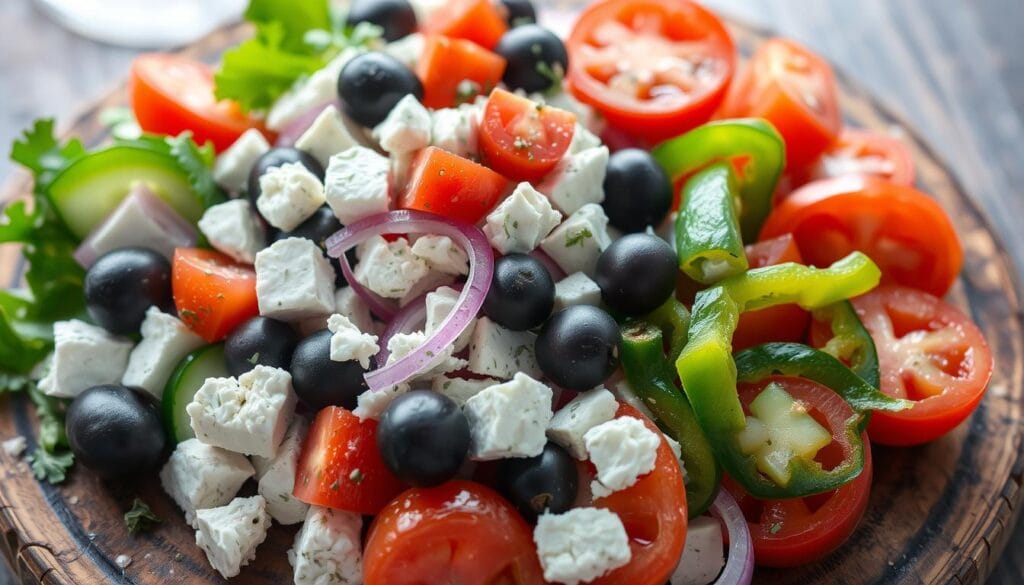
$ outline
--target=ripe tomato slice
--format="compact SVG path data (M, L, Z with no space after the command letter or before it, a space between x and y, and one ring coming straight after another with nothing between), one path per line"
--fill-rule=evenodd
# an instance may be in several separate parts
M507 63L503 57L485 49L473 42L462 39L454 39L442 36L432 36L427 39L423 53L416 66L416 72L424 87L424 98L422 102L425 106L436 109L454 106L461 102L470 101L477 95L488 94L501 80ZM473 92L466 94L460 93L460 86L467 82L472 84Z
M259 314L256 290L256 275L252 267L234 262L230 257L212 250L179 248L175 250L172 265L172 293L176 308L181 319L190 329L207 341L212 343L223 339L241 323Z
M850 175L866 175L879 177L900 185L913 186L916 176L913 158L909 149L903 141L889 135L856 128L844 128L838 138L825 152L811 169L807 180L813 180Z
M787 165L791 168L798 168L808 164L822 154L838 136L841 124L836 85L832 70L827 61L792 40L775 38L762 44L731 86L715 118L757 117L766 119L774 125L786 142Z
M733 339L733 352L772 341L787 341L798 342L804 339L810 317L809 313L795 304L778 306L742 313ZM791 234L785 234L776 238L759 242L746 246L745 250L750 268L757 268L790 262L803 263L803 258Z
M993 359L983 335L968 317L952 306L931 295L909 288L889 286L877 289L852 301L857 313L875 343L878 352L882 391L888 395L916 401L913 408L896 413L874 412L868 430L873 441L888 445L915 445L933 440L945 434L967 418L981 401L992 373Z
M129 97L135 117L143 130L151 133L177 135L184 131L191 131L196 142L200 145L210 140L219 153L230 146L244 131L255 127L266 133L257 120L243 114L236 102L214 98L213 70L205 64L179 55L160 53L139 55L132 64L129 82Z
M540 179L554 168L568 150L575 131L576 115L561 109L541 104L501 89L495 89L489 97L480 127L479 143L483 160L489 167L511 179L522 181L535 181Z
M371 525L364 553L364 576L366 585L414 585L437 584L479 585L535 585L544 583L532 538L532 531L513 506L491 489L472 481L454 480L434 488L414 488L405 492L383 509Z
M657 141L678 135L708 120L722 99L735 67L735 46L724 25L714 14L689 0L606 0L589 5L581 14L566 43L570 57L567 78L570 88L577 98L602 112L611 125L646 139Z
M361 419L342 407L330 406L319 411L306 438L298 461L293 495L299 500L314 505L345 510L362 514L376 514L406 487L386 466L381 458L376 442L377 421Z
M496 4L488 0L446 0L420 27L421 32L429 35L434 34L469 40L489 50L495 47L508 28L507 24Z
M400 202L400 208L425 211L474 224L484 217L503 197L509 189L509 183L504 177L483 166L436 147L428 147L418 154L411 167L409 182Z
M816 266L826 266L856 250L864 252L878 264L883 273L883 281L917 288L938 296L944 295L958 276L963 263L963 251L950 219L938 203L914 188L896 184L874 177L851 176L812 182L792 193L769 216L761 232L761 240L792 232L805 260Z

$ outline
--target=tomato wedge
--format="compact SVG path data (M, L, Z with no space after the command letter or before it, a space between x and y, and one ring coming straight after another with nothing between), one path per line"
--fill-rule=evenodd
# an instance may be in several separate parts
M255 272L251 266L237 263L227 256L213 250L180 248L175 250L172 265L172 293L177 311L184 324L205 340L212 343L223 339L241 323L259 314Z
M761 232L761 240L792 233L805 260L814 266L826 266L856 250L864 252L878 264L883 273L883 281L913 287L941 297L947 292L959 274L963 260L963 251L950 219L938 203L911 187L896 184L874 177L852 176L813 182L797 190L779 204L769 216Z
M472 481L454 480L437 487L409 489L381 511L371 526L364 551L364 585L415 585L438 584L479 585L537 585L544 582L532 537L532 531L513 506L491 489Z
M442 36L432 36L427 39L423 53L416 65L416 72L424 87L424 96L422 103L426 106L434 109L451 107L463 102L471 101L477 95L487 95L501 81L506 65L506 59L468 40L450 38ZM462 87L468 83L472 91L466 93Z
M243 133L252 127L266 132L257 120L243 113L236 103L228 100L217 100L214 96L213 70L206 64L183 56L163 53L139 55L132 64L128 87L130 103L139 125L146 132L176 136L184 131L191 131L196 142L200 145L210 140L218 152L225 150Z
M968 317L952 306L931 295L913 289L889 286L880 288L854 300L854 308L875 343L879 361L882 392L891 396L915 400L914 408L896 413L874 412L867 431L873 441L888 445L916 445L931 441L945 434L962 422L973 412L983 397L993 370L993 358L983 335Z
M845 128L837 139L823 154L810 171L810 175L806 180L813 180L850 175L866 175L879 177L900 185L913 186L916 174L912 155L906 144L897 138L884 134L861 129Z
M714 14L689 0L606 0L590 4L579 17L566 43L570 58L567 79L570 88L577 98L599 110L613 126L651 141L659 141L685 132L708 120L723 98L735 68L735 46L725 26Z
M785 139L788 168L800 168L817 158L835 141L842 127L834 75L828 62L792 40L776 38L767 41L759 47L745 68L737 75L715 117L720 119L725 118L755 117L768 119Z
M772 341L785 341L798 342L804 339L810 316L808 312L793 304L772 307L742 313L736 330L733 337L733 348L734 352ZM745 250L750 268L757 268L790 262L803 263L803 258L791 234L785 234L774 239L763 241L747 246Z
M497 5L489 0L447 0L436 9L420 27L421 32L428 35L441 35L469 40L489 50L493 49L507 30L508 26Z
M478 139L484 164L512 180L535 181L541 179L555 167L569 149L575 130L576 116L568 111L541 104L501 89L495 89L490 95L483 116Z
M400 201L400 208L427 211L471 224L477 223L497 204L508 191L509 183L505 178L484 166L436 147L428 147L420 152L412 164L409 183Z

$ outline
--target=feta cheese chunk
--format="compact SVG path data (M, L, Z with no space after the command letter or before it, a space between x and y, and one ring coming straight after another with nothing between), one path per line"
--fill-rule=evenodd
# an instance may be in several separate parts
M600 205L590 203L581 207L541 242L540 246L566 273L583 272L588 276L593 277L599 255L612 243L607 231L608 219Z
M317 117L312 124L295 142L295 147L312 155L326 168L331 157L358 144L356 140L349 131L338 109L333 105L328 105Z
M540 377L542 374L536 360L534 349L536 335L528 331L519 332L507 329L482 316L474 328L469 344L468 367L472 373L508 380L519 371L533 377Z
M358 585L363 582L361 549L362 517L355 513L312 506L309 510L302 527L296 535L293 547L287 553L289 562L294 569L294 585Z
M398 153L405 154L410 153L430 145L432 122L429 111L420 103L414 95L408 94L395 105L383 122L376 126L373 131L373 137L378 140L382 149L390 154Z
M570 306L579 305L587 305L600 306L602 299L600 288L595 281L582 272L575 272L555 284L555 301L553 311L557 312Z
M347 225L368 216L389 211L390 199L388 180L389 172L389 159L372 150L361 146L355 146L331 157L325 174L325 190L327 203L342 224Z
M205 444L193 437L178 444L159 474L163 489L185 513L186 522L195 528L195 515L197 510L220 507L230 503L241 487L254 473L253 465L243 455Z
M358 361L363 369L370 369L370 358L376 355L380 349L377 343L378 336L361 332L348 318L339 314L334 314L327 320L327 326L332 334L330 345L330 359L337 362Z
M220 154L215 161L212 173L215 182L229 192L238 193L245 190L250 172L259 158L272 148L262 133L253 127L243 133L231 146Z
M601 146L565 156L537 188L547 194L556 208L568 215L574 213L586 204L603 202L604 198L603 186L609 157L608 147Z
M699 516L688 523L684 552L676 569L670 578L670 585L709 585L715 582L725 564L725 555L722 528L719 520L708 516Z
M174 369L188 353L206 344L204 340L195 334L180 320L172 315L164 313L154 306L148 309L141 327L142 341L131 351L127 367L121 380L123 385L143 388L159 400L162 396L165 386ZM195 314L185 311L181 316L186 320L196 318Z
M547 435L550 440L563 447L576 459L584 460L588 457L584 442L584 435L591 429L614 418L618 405L613 393L602 387L581 393L554 414L547 428Z
M456 108L444 108L432 111L432 145L462 157L470 159L478 158L478 138L480 114L480 109L471 104L464 104Z
M276 101L267 113L266 122L268 129L278 132L284 130L286 126L298 120L315 108L337 99L337 82L340 72L351 59L365 51L365 48L347 48L322 68L296 84Z
M433 335L440 327L456 305L461 293L449 287L443 286L427 294L425 299L426 319L424 330L427 335ZM459 352L466 348L470 341L477 322L474 318L456 340L453 345L454 352Z
M284 321L294 321L309 317L329 315L333 312L335 302L334 293L335 272L332 266L321 250L313 241L303 238L285 238L258 252L255 259L256 289L260 315Z
M429 268L449 274L458 275L467 275L469 270L469 261L467 253L448 236L432 235L424 235L416 239L411 248L413 254L424 260Z
M442 375L434 378L432 382L432 390L447 397L452 399L455 403L461 407L472 397L478 394L486 388L500 384L502 382L493 378L475 379L466 379L455 377L448 377Z
M428 268L427 274L413 285L409 289L403 297L398 300L399 307L404 307L415 301L422 302L424 295L438 289L453 286L458 279L456 275Z
M292 231L321 207L326 202L324 188L319 178L300 163L288 163L278 167L272 167L259 178L261 192L256 202L258 210L270 225L283 231Z
M478 461L508 458L533 457L541 454L546 443L545 430L552 416L552 406L553 392L548 386L522 373L516 373L511 381L489 387L468 399L463 408L469 423L471 435L470 458Z
M356 280L381 297L399 299L405 296L416 283L428 274L429 268L423 259L413 254L407 239L401 237L390 243L381 236L375 236L365 243L360 255L360 262L355 266L354 275Z
M237 378L208 378L196 393L193 399L186 407L192 429L200 441L239 453L270 458L275 456L293 417L296 400L291 381L291 376L286 370L259 365Z
M543 513L538 519L533 536L546 581L571 585L591 581L629 562L631 558L629 539L622 521L615 513L605 509L585 507L570 510L562 514Z
M486 216L483 229L493 247L503 254L514 253L528 253L535 249L547 235L560 224L562 215L552 207L547 197L536 190L529 183L523 182L518 185L510 196L504 200Z
M360 420L379 419L380 417L393 400L410 390L410 385L403 383L379 390L369 390L365 391L357 397L357 407L352 411Z
M230 578L238 575L242 567L254 560L257 546L265 540L271 520L266 511L266 503L263 497L257 495L249 498L236 498L226 506L196 511L197 528L196 543L206 554L211 566L225 578Z
M387 44L383 49L383 51L398 60L411 69L414 69L425 47L425 36L421 33L415 32Z
M344 316L362 332L369 332L374 331L374 323L369 308L365 303L355 292L352 288L347 286L336 290L335 297L334 313L339 314Z
M305 418L296 417L290 426L274 458L253 457L253 464L257 468L258 492L267 502L267 511L274 520L283 525L288 525L301 522L306 515L309 505L296 499L293 495L297 464L308 428Z
M119 382L127 368L133 345L131 341L112 335L103 329L78 320L54 322L54 336L55 348L49 370L37 386L47 395L62 398L73 398L92 386Z
M575 126L574 134L568 150L569 154L577 154L584 151L602 146L601 139L597 136L581 123L577 122Z
M389 353L387 364L391 364L408 355L423 345L428 340L425 332L419 331L407 334L399 332L390 338L387 346ZM463 369L468 363L464 360L452 356L454 347L448 346L445 350L438 353L423 370L417 378L429 377Z
M639 477L648 473L654 469L658 448L661 443L661 437L647 428L641 420L628 416L614 419L591 428L584 436L584 442L587 454L597 470L597 478L590 484L594 498L600 498L635 484Z
M235 199L207 208L198 223L198 227L213 247L239 262L250 264L254 263L256 254L265 246L266 238L264 230L253 215L250 202L246 199Z

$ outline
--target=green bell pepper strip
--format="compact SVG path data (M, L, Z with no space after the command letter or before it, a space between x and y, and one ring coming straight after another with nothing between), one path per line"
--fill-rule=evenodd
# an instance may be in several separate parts
M660 329L664 337L669 338L668 363L674 363L688 340L688 330L691 318L689 310L675 298L671 297L657 309L645 316L643 320L654 325Z
M710 444L701 428L687 399L674 382L674 376L663 349L663 336L659 326L641 320L632 322L622 327L623 345L621 360L628 382L633 391L654 414L660 427L680 444L682 459L685 465L687 477L686 490L689 517L693 518L705 512L714 500L720 483L721 473Z
M703 284L712 284L729 276L744 272L748 267L737 216L737 187L731 163L725 162L714 164L699 172L687 181L683 189L683 203L675 222L676 246L681 270L694 280Z
M743 164L738 179L741 204L738 215L743 237L748 242L755 241L772 205L772 198L785 162L785 142L778 132L767 120L752 118L711 122L660 144L653 149L652 154L665 170L674 183L714 162L726 161Z
M849 364L851 370L876 389L880 388L880 370L876 348L873 340L856 313L850 301L844 301L813 311L814 321L829 322L833 336L821 350Z

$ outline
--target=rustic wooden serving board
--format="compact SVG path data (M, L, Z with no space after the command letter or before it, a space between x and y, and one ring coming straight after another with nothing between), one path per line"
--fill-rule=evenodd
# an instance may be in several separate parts
M1000 555L1020 511L1024 465L1021 442L1024 431L1024 369L1022 323L1018 283L1006 255L981 212L930 149L850 79L840 76L842 106L849 124L880 130L904 130L918 165L920 186L937 198L950 213L967 250L963 278L950 296L969 312L987 336L996 360L996 369L987 395L975 415L955 432L930 446L908 449L874 449L874 479L870 507L856 534L842 549L816 565L788 571L758 569L755 582L768 584L845 583L983 583ZM131 483L107 483L78 468L66 484L56 487L34 481L26 463L0 451L0 527L4 552L25 583L214 583L223 581L210 568L174 503L162 492L155 477L139 478ZM291 583L286 556L296 529L274 526L256 561L232 582L252 584ZM36 425L29 402L20 396L0 400L0 439L23 434L34 449ZM92 146L108 138L98 116L105 107L125 104L123 87L93 106L78 119L70 131ZM131 537L121 518L135 496L141 496L164 521L153 533ZM248 33L243 25L217 32L185 50L187 54L211 61ZM23 267L16 249L0 247L0 283L9 287L18 284ZM729 25L742 52L747 55L768 33L734 21ZM25 194L29 186L23 181L10 184L7 193ZM115 562L120 554L132 560L124 569Z

